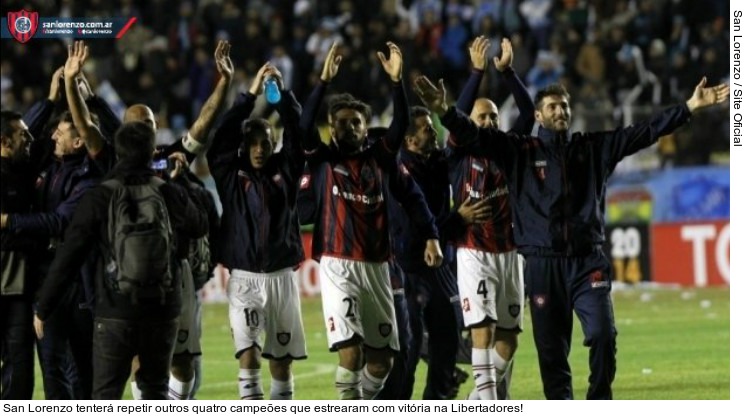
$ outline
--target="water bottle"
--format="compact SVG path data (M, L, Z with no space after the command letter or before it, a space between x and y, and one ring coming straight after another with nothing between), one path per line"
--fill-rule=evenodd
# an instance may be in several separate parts
M279 103L281 99L281 95L279 89L276 79L273 77L268 77L264 83L266 99L271 104L275 104Z

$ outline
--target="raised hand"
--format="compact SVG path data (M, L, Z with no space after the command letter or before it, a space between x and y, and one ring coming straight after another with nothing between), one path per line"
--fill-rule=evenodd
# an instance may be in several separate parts
M329 82L337 75L339 67L343 57L338 53L338 46L335 41L330 48L326 56L320 77L321 80L325 82Z
M474 203L471 202L471 198L469 196L460 206L457 211L458 213L463 219L466 225L477 223L484 223L491 219L492 215L492 208L489 200L484 199Z
M85 75L82 71L76 81L78 83L78 87L82 96L83 100L87 100L94 95L92 88Z
M469 48L469 52L471 61L473 68L481 71L485 70L486 65L487 61L487 52L490 47L490 41L486 37L482 36L478 36L472 43Z
M427 108L441 116L447 111L448 107L446 103L446 90L442 79L439 80L439 87L436 87L426 76L419 76L414 83L414 92L416 93Z
M687 102L687 105L690 111L693 112L699 109L721 103L725 102L728 98L730 90L730 85L722 84L712 87L705 87L708 79L704 76L696 87L691 97Z
M57 102L61 98L61 94L60 83L62 81L63 77L64 66L61 66L53 73L51 81L49 94L48 99L53 102Z
M266 71L266 76L269 77L274 77L280 90L285 90L285 88L282 75L278 68L270 64L267 73Z
M221 77L227 80L232 80L234 72L233 64L230 57L230 50L231 46L228 42L224 40L220 40L217 45L214 55L216 65Z
M68 45L68 57L64 67L65 82L74 80L82 71L82 69L89 55L89 50L83 41L75 41L73 45Z
M512 45L508 38L503 38L501 44L501 57L494 57L493 60L494 65L498 71L503 72L512 65L513 58L513 54Z
M390 52L390 58L388 60L383 53L379 51L377 52L377 56L384 69L394 83L400 82L402 74L403 61L402 54L398 46L392 42L386 42Z
M254 95L257 96L263 93L263 82L265 77L272 67L270 63L266 62L262 67L260 67L255 76L249 89L249 92Z

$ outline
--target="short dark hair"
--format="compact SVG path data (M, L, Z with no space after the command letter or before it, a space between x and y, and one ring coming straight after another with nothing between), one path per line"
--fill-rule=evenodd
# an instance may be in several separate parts
M542 100L546 97L551 96L565 96L567 100L570 100L570 95L566 89L562 84L557 83L555 84L551 84L542 89L538 91L535 97L534 104L535 102L535 107L538 111L540 109Z
M126 161L131 165L149 166L152 160L153 154L155 150L155 133L149 125L143 122L136 121L124 123L118 130L115 135L115 139L114 143L116 156L121 161Z
M72 124L74 128L76 128L74 124L74 119L71 112L68 110L63 111L60 115L57 123L62 122L66 122ZM99 126L100 121L99 117L96 113L90 112L89 116L92 122L97 126Z
M250 119L244 121L242 125L242 130L243 138L245 146L249 146L251 142L256 135L261 134L265 134L266 130L267 130L271 133L269 138L274 144L275 140L273 137L273 130L270 124L266 119L258 118Z
M2 110L0 113L0 134L9 137L13 135L14 131L14 127L11 127L11 122L17 120L22 120L22 115L16 111Z
M365 122L369 122L371 115L371 110L370 106L347 93L343 93L330 97L328 104L328 113L332 120L335 119L336 112L343 109L351 109L360 112L365 119Z
M417 127L415 123L415 119L426 116L431 116L431 112L426 108L422 106L412 106L409 111L410 115L410 122L406 131L406 135L411 135L415 133L417 129Z

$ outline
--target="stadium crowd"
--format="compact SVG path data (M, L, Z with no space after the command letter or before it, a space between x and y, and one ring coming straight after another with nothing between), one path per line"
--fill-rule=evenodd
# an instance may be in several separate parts
M31 398L36 344L46 399L120 399L130 375L133 394L140 399L193 399L200 383L199 304L195 294L217 262L230 269L228 297L240 399L263 399L260 361L269 361L270 399L293 399L292 361L307 358L297 280L291 273L303 259L299 223L314 225L313 256L318 262L329 349L339 353L335 384L340 399L409 399L426 327L429 331L426 399L450 399L461 382L454 362L463 326L472 332L473 399L508 399L511 371L527 297L546 398L573 399L567 355L575 310L591 350L589 399L612 399L616 332L609 295L612 273L602 249L605 184L619 162L685 125L693 114L700 129L721 129L726 118L717 106L728 97L727 2L663 1L352 1L92 1L31 2L41 16L137 16L138 22L121 40L3 42L2 47L2 270L3 286L2 399ZM214 181L222 213L188 165L204 157ZM625 110L630 106L652 109L647 120ZM266 119L277 110L281 131ZM5 3L3 13L26 5ZM509 121L498 119L511 106ZM415 106L413 92L426 107Z

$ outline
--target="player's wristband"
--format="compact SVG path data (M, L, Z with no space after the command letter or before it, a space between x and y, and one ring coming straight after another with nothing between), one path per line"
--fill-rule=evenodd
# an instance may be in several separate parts
M198 141L193 138L190 133L186 133L188 134L182 139L182 144L185 150L191 153L195 154L199 154L204 151L205 145Z

